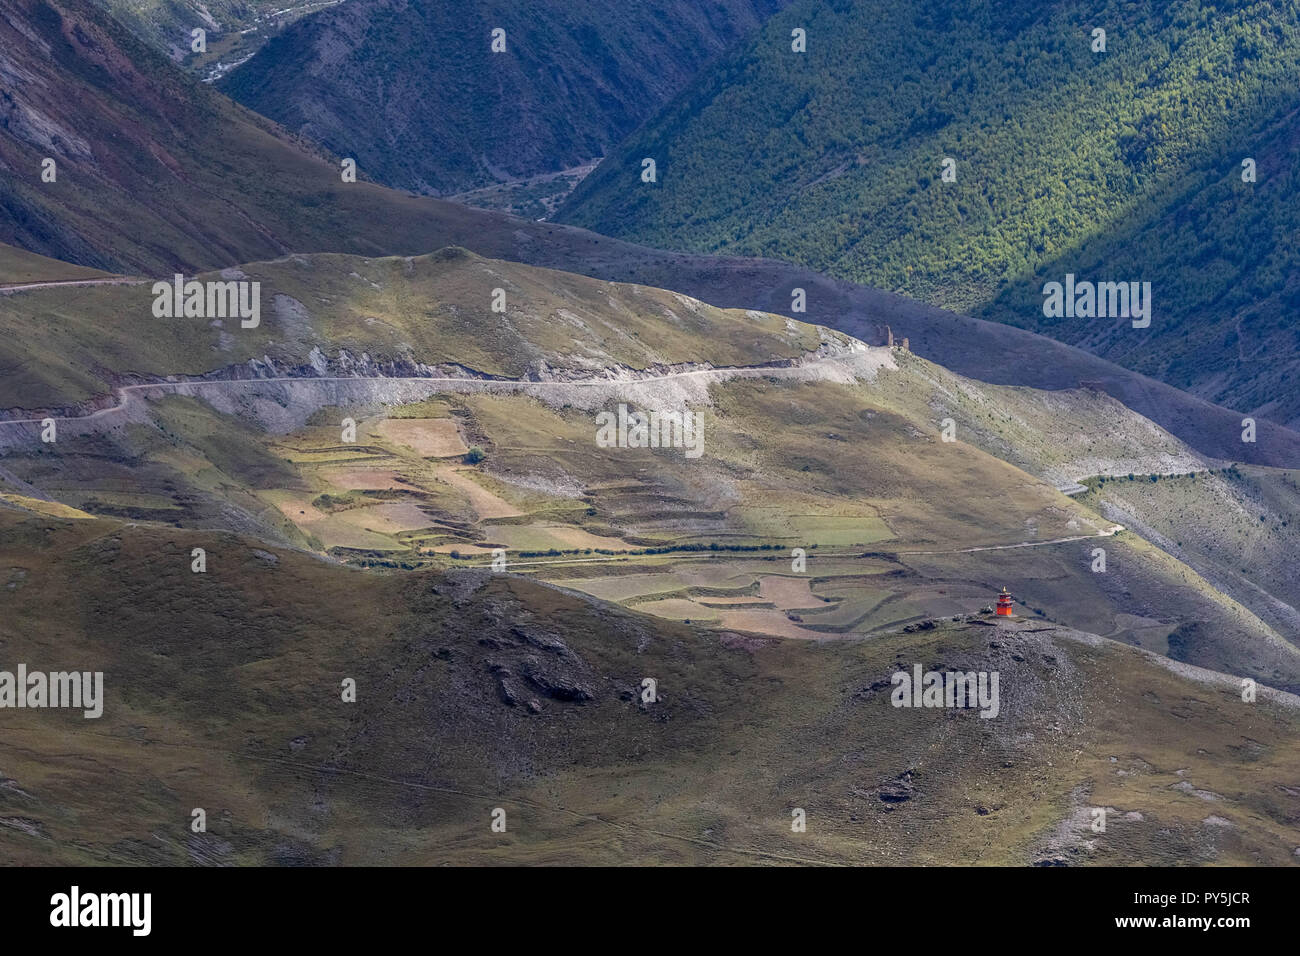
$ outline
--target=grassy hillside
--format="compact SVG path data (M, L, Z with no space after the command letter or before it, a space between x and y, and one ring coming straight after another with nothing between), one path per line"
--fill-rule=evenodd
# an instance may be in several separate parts
M1076 482L1085 476L1122 475L1133 472L1169 474L1202 470L1208 460L1149 419L1133 414L1111 396L1093 388L1049 392L1031 388L980 384L903 352L898 357L908 374L881 380L892 401L912 415L940 420L951 417L963 440L1065 490L1083 490Z
M765 634L817 640L888 631L929 618L976 612L1003 585L1013 586L1027 612L1188 660L1300 689L1300 654L1242 603L1226 598L1190 568L1111 528L1112 522L1058 492L1086 474L1202 469L1205 461L1177 439L1108 398L1088 390L1051 393L972 384L900 349L868 348L837 333L762 313L718 310L672 293L503 263L451 249L415 259L297 256L227 272L264 282L262 326L152 318L147 285L56 288L10 295L8 403L35 409L96 397L86 418L60 418L56 443L40 441L40 412L0 426L0 476L12 493L49 498L85 512L169 525L242 531L358 564L405 568L482 565L501 547L528 573L662 616ZM699 450L611 448L596 442L597 414L622 404L634 409L693 411L704 435ZM794 547L811 554L811 579L784 574ZM1111 553L1107 575L1089 570L1096 546ZM1213 625L1179 644L1170 635L1196 622ZM506 289L507 312L491 312L492 289ZM951 417L958 441L943 442L940 431Z
M1217 588L1247 605L1280 632L1300 639L1300 573L1292 557L1297 547L1297 527L1300 522L1300 475L1288 471L1233 466L1194 474L1155 476L1139 474L1117 480L1093 480L1081 501L1103 514L1138 530L1142 535L1207 576Z
M816 350L824 341L847 343L847 336L770 314L718 309L673 292L609 282L480 257L456 247L425 256L369 259L334 255L295 256L199 276L202 281L240 278L260 282L261 323L247 330L238 321L154 317L152 283L54 287L0 295L0 365L12 370L0 384L0 408L31 409L64 406L111 394L113 386L141 377L200 375L267 359L286 370L311 369L316 349L337 368L345 352L368 373L424 375L429 367L452 362L481 375L517 378L622 367L634 369L696 361L736 366L786 361ZM504 290L504 312L493 311L496 289Z
M1294 82L1300 63L1300 26L1294 6L1247 0L1220 3L1093 0L1082 4L873 2L826 4L806 0L776 15L748 45L701 78L609 157L574 193L559 218L619 236L673 248L777 257L955 309L1046 332L1213 400L1294 423L1300 415L1295 382L1297 341L1285 318L1294 304L1295 213ZM1125 321L1043 318L1041 284L1070 272L1095 280L1151 281L1155 303L1151 329L1137 332ZM791 29L808 30L807 54L791 53ZM639 181L643 156L658 163L658 183ZM1242 183L1242 159L1255 158L1259 182ZM1106 53L1091 52L1093 28L1107 30ZM943 159L956 160L956 182L942 181Z
M35 254L20 248L0 243L0 285L17 285L40 282L59 282L106 278L107 273Z
M472 3L410 3L405 0L351 0L342 7L301 20L223 81L220 88L234 99L342 155L354 156L371 177L392 186L433 195L457 193L505 180L559 171L598 159L688 83L697 72L783 5L784 0L656 0L631 4L576 4L562 0L476 0ZM505 30L506 51L494 54L490 46L494 29Z
M6 864L858 863L1285 864L1294 860L1297 702L1265 691L1257 703L1243 704L1235 685L1192 670L1176 671L1137 651L1051 626L953 624L865 643L810 644L712 635L555 591L508 575L377 575L350 571L241 538L33 516L0 508L0 557L9 576L8 610L0 630L8 654L41 667L103 670L105 713L95 722L66 711L9 710L0 744L0 859ZM890 707L889 674L912 664L1000 672L1000 716ZM659 702L641 705L637 695L644 676L657 678ZM189 572L191 548L208 550L207 574ZM1093 806L1107 809L1107 832L1092 833ZM807 833L791 833L791 810L807 811ZM506 833L490 831L494 807L506 811ZM190 830L194 808L206 810L206 833ZM356 680L357 703L341 702L346 677Z

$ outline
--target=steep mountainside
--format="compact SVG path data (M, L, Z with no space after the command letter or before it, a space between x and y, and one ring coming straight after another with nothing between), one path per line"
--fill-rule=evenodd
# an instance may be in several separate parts
M774 256L948 307L1048 333L1210 399L1291 424L1300 419L1296 331L1288 320L1300 293L1294 270L1298 216L1294 77L1300 70L1300 15L1294 5L1245 0L1209 4L1186 0L929 4L921 0L826 3L803 0L777 15L740 51L712 69L609 157L575 192L558 217L617 236L674 248ZM1151 328L1135 330L1128 318L1044 318L1042 286L1069 273L1090 281L1151 282ZM657 183L642 183L639 172L646 156L657 162ZM791 30L807 30L807 53L791 52ZM1243 160L1254 159L1257 182L1243 182ZM1092 51L1098 29L1106 31L1104 52ZM953 182L944 179L944 160L953 159Z
M177 62L196 68L221 62L231 63L251 54L269 36L289 22L309 12L333 5L341 0L97 0L117 19ZM193 50L194 29L204 29L206 51Z
M429 252L456 239L456 209L440 217L427 203L363 182L343 183L340 167L287 140L282 131L185 74L88 0L0 0L0 76L6 79L0 119L0 240L29 250L101 269L170 273L173 269L220 266L302 250L370 252ZM53 160L54 182L41 175Z
M253 17L258 6L265 5L263 0L144 0L99 0L99 5L110 11L114 17L162 49L167 50L177 59L190 52L191 31L197 27L215 32L224 24L243 27Z
M51 5L40 0L0 0L0 71L21 81L5 94L6 123L0 125L0 164L15 174L0 177L0 241L82 265L162 277L305 252L420 255L454 244L484 255L682 292L716 305L789 314L795 288L807 291L807 312L795 315L880 344L888 326L919 355L981 380L1056 389L1092 382L1208 456L1288 467L1300 466L1300 435L1261 420L1256 443L1242 443L1241 417L1050 339L995 323L982 322L778 262L661 252L557 224L531 222L430 199L406 196L365 182L342 183L338 167L284 138L283 132L187 76L84 0ZM42 158L57 160L57 181L41 182ZM0 281L22 280L29 274L20 269ZM20 308L12 320L26 322Z
M1216 588L1246 604L1275 628L1300 638L1300 570L1294 558L1297 549L1296 528L1300 520L1300 474L1287 470L1232 467L1202 473L1155 477L1139 473L1119 480L1089 480L1089 492L1078 499L1105 516L1124 523L1206 576Z
M639 3L496 0L413 2L406 0L352 0L343 7L305 19L269 43L253 60L231 73L220 87L235 99L342 155L353 156L371 177L392 186L439 196L505 180L558 171L600 158L688 82L698 70L784 5L785 0L656 0ZM505 30L505 51L492 52L493 30Z

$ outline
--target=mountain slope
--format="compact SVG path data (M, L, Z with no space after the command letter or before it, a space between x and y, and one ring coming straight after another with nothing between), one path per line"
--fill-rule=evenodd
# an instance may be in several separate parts
M269 43L255 58L229 75L220 85L232 98L343 155L353 156L370 176L391 186L436 195L460 192L507 179L563 170L601 157L687 83L702 66L759 26L784 0L651 0L628 5L609 2L576 4L562 0L477 0L473 3L412 3L407 0L352 0L343 7L305 19ZM490 48L494 29L505 29L506 50L497 54Z
M1211 457L1287 467L1300 466L1300 435L1261 420L1257 443L1241 443L1241 417L1050 339L994 323L981 322L775 261L669 254L552 223L535 223L430 199L405 196L367 183L342 184L338 168L285 139L283 132L187 76L84 0L52 6L39 0L0 0L0 69L21 80L6 100L7 121L0 125L0 163L18 174L0 178L0 241L90 267L163 277L304 252L420 255L451 244L488 256L678 291L720 306L789 313L794 288L806 289L808 312L797 315L876 343L884 341L886 326L911 339L912 350L955 371L989 381L1058 389L1093 383ZM41 158L56 157L60 172L57 183L40 182ZM21 306L15 306L12 321L26 321Z
M19 285L42 282L55 282L78 281L109 278L107 273L39 255L17 247L0 243L0 283Z
M1053 336L1222 404L1253 411L1294 428L1300 425L1300 337L1292 318L1300 302L1296 268L1300 213L1293 198L1300 189L1300 163L1296 162L1298 107L1294 104L1262 124L1235 131L1207 164L1176 180L1162 196L1081 246L1038 267L1032 277L1010 284L981 314ZM1150 337L1136 337L1125 324L1102 321L1078 325L1041 316L1041 284L1069 270L1085 275L1154 275L1160 283L1160 304L1166 320L1153 323ZM1242 184L1240 158L1249 156L1257 162L1258 182Z
M262 281L267 309L259 329L152 317L146 284L58 287L10 294L2 301L31 320L6 332L30 384L63 402L187 358L206 378L144 385L118 410L60 424L56 442L41 443L38 424L0 423L0 558L8 574L3 647L32 668L104 670L105 716L90 728L78 714L18 711L0 742L0 855L9 863L725 862L1286 863L1292 853L1295 699L1270 688L1300 688L1300 651L1185 565L983 448L1019 456L1024 467L1073 477L1097 452L1123 465L1197 467L1194 453L1117 403L1087 390L1040 394L967 382L900 349L867 348L779 316L723 311L665 291L607 283L449 251L416 259L295 256L225 272ZM1002 686L998 718L890 707L890 675L909 667L997 671ZM703 423L703 454L604 446L593 440L596 413L617 405L695 411ZM82 381L55 362L61 334L93 342L101 363ZM979 611L1002 584L1014 588L1023 620L998 623ZM810 811L809 840L790 843L791 808ZM1107 838L1091 834L1092 807L1111 808ZM1256 703L1241 700L1241 676L1264 683ZM937 437L945 414L957 420L958 442ZM507 312L490 312L491 289L507 289ZM504 839L489 828L495 807L508 814ZM207 810L207 833L189 830L194 807ZM494 380L449 367L473 358ZM644 678L656 680L658 702L640 702ZM791 548L806 548L807 570L791 568ZM346 678L358 683L355 705L339 696ZM1106 573L1092 571L1097 546L1108 552ZM500 548L506 573L486 570Z
M234 65L253 55L272 36L296 19L346 0L293 0L287 5L281 0L132 0L98 0L114 17L176 62L213 77L222 75ZM205 30L205 50L193 50L193 32L197 27Z
M1234 602L1193 571L1058 491L1087 474L1207 467L1186 445L1113 400L1085 390L1046 394L970 383L900 349L867 347L841 334L769 314L720 310L674 293L547 271L449 249L428 257L370 260L334 255L300 256L225 271L226 279L260 281L266 309L256 330L226 320L154 318L148 284L57 287L8 297L29 319L6 328L7 402L39 400L43 407L0 422L0 476L13 493L52 499L90 514L255 534L360 565L406 569L483 564L501 547L525 573L674 619L709 621L758 634L813 639L892 632L905 624L977 611L1001 585L1011 585L1028 613L1286 689L1300 687L1300 631L1260 621L1249 593ZM601 442L598 417L620 407L698 417L693 439L644 450ZM794 547L810 554L810 582L780 568ZM1107 574L1091 569L1095 547L1110 554ZM41 440L46 414L57 419L55 442ZM506 311L491 311L494 288L506 291ZM941 436L951 418L957 441Z
M0 0L0 27L26 43L0 48L0 72L23 79L7 101L0 160L50 147L67 159L60 182L16 186L8 222L147 275L89 275L27 251L1 248L0 327L0 646L12 670L102 672L103 715L88 721L75 708L0 707L0 858L5 864L932 863L1295 864L1299 816L1300 636L1276 603L1298 606L1295 575L1261 572L1257 592L1235 579L1295 553L1297 491L1290 474L1258 469L1242 484L1204 449L1239 452L1232 415L1023 331L967 320L768 262L663 255L574 229L466 213L373 187L326 189L330 167L161 61L89 7L29 4L30 26ZM229 314L158 315L152 285L174 263L207 263L204 282L259 283L260 320L247 327ZM797 281L820 313L877 335L916 327L918 348L951 351L1005 384L974 383L899 345L874 346L785 316ZM899 671L979 672L1001 682L982 713L942 701L902 708L889 690ZM779 310L725 309L672 290L571 274L421 243L465 233L482 248L628 278L659 274ZM1171 543L1180 508L1200 516L1231 499L1235 518ZM631 408L666 423L650 443L609 428ZM1176 423L1198 448L1100 391L1102 384ZM1259 457L1292 455L1286 429L1262 428ZM1112 487L1121 469L1201 473ZM1012 620L985 607L1004 584L1016 595ZM1139 532L1115 525L1114 510L1132 515ZM247 245L270 258L231 259Z
M104 715L33 709L8 711L0 746L0 859L6 864L172 864L704 863L1273 864L1294 862L1299 702L1267 690L1247 705L1234 682L1052 624L946 624L927 632L821 645L714 635L502 574L376 575L340 568L240 537L25 514L0 505L0 557L10 579L0 637L9 653L34 668L103 670ZM927 667L999 672L1000 715L890 707L890 674L915 662ZM657 679L658 702L644 705L637 696L646 676ZM210 556L206 574L189 573L195 546ZM807 811L807 832L791 833L792 809ZM1093 807L1107 810L1106 833L1092 832ZM344 679L356 681L356 703L341 700ZM205 833L191 830L196 807L206 811ZM491 829L496 807L505 812L505 833Z
M1242 601L1279 631L1300 636L1300 572L1291 556L1296 548L1293 530L1300 519L1300 484L1296 472L1234 467L1206 472L1153 479L1140 473L1129 480L1089 480L1089 491L1079 499L1106 517L1122 522L1206 576L1217 589Z
M1292 424L1300 416L1295 337L1285 318L1294 303L1296 153L1292 137L1297 102L1292 79L1300 68L1300 24L1295 7L1248 0L1220 3L1096 0L1083 4L870 2L827 5L808 0L777 14L747 46L707 73L605 161L574 193L558 218L636 241L699 251L775 256L951 308L1045 332L1205 397ZM1154 304L1150 330L1134 330L1128 320L1044 319L1042 286L1069 273L1095 281L1150 281ZM638 179L643 156L657 159L658 183ZM791 53L790 31L808 29L808 53ZM1106 53L1091 52L1093 28L1107 29ZM1242 160L1257 161L1258 183L1242 183ZM956 161L954 183L941 177L945 157Z
M302 249L362 252L428 252L455 240L457 213L453 207L440 216L425 203L363 182L343 183L340 168L286 139L280 130L183 73L88 0L2 0L0 10L0 73L13 80L0 107L0 168L0 240L38 253L112 271L162 272L269 258ZM57 162L56 182L44 182L40 174L46 157Z
M774 315L719 309L664 290L622 285L485 258L453 246L427 256L371 259L327 254L293 256L202 275L201 281L237 280L260 283L261 322L255 328L243 328L239 319L157 318L152 282L137 280L105 285L55 285L0 296L0 325L8 334L0 345L0 364L13 371L0 382L0 408L23 409L57 408L109 397L117 385L177 376L200 376L241 366L246 377L278 368L315 374L316 355L349 353L362 373L426 375L435 367L457 365L476 377L537 378L617 367L637 370L707 359L721 366L787 362L818 348L824 339L842 344L848 337ZM500 289L502 311L493 309Z

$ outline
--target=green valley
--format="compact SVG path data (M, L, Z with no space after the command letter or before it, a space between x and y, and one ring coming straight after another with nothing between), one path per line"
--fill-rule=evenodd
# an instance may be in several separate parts
M702 77L598 167L575 191L558 218L612 235L669 248L779 258L949 308L1042 332L1221 404L1293 424L1299 419L1297 340L1287 318L1298 294L1288 268L1294 252L1297 171L1290 132L1297 106L1293 78L1300 69L1300 24L1292 7L1253 0L1221 3L1094 0L1084 4L875 2L797 3L776 15L748 45ZM1042 287L1071 273L1095 280L1152 282L1155 320L1141 333L1122 322L1044 318ZM643 156L657 160L657 183L639 181ZM807 53L791 52L791 30L807 30ZM1105 52L1093 52L1097 29L1105 30ZM1251 159L1255 180L1244 183L1244 160Z

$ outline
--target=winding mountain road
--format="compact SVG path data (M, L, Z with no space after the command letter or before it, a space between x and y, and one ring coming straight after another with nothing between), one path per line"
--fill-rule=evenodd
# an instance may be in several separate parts
M988 551L1005 550L1053 545L1113 536L1120 531L1125 530L1124 526L1116 524L1107 530L1088 535L1078 535L1040 541L1018 543L1014 544L981 546L960 549L923 551L900 551L892 553L900 555L931 555L971 553Z
M42 282L0 285L0 295L41 289L71 287L114 285L136 285L145 284L153 280L131 277L120 276L95 279L48 280Z
M125 410L131 393L153 391L178 391L258 386L274 383L301 385L323 383L407 383L440 384L510 389L597 387L632 386L678 379L713 376L722 379L739 376L806 371L824 363L833 363L843 356L825 355L796 361L788 365L766 365L713 367L649 374L639 377L608 377L570 380L566 379L547 380L501 379L464 376L278 376L220 379L206 379L132 384L113 389L118 399L117 404L83 415L48 415L30 418L0 419L0 425L41 424L48 418L57 421L88 421Z

